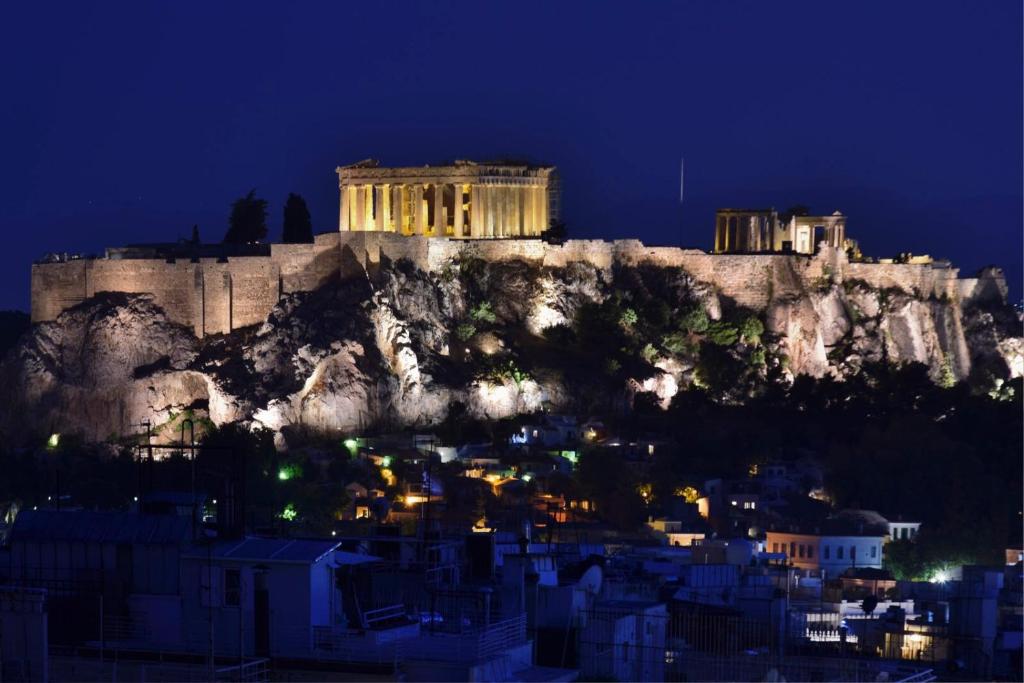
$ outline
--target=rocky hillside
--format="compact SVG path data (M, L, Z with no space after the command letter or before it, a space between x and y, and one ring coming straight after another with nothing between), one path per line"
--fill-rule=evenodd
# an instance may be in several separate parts
M678 391L698 387L722 401L737 401L801 374L846 378L867 363L924 363L937 384L968 381L981 390L1024 371L1020 318L996 296L961 302L891 287L880 289L855 279L821 278L810 284L781 272L762 310L745 308L681 268L631 263L602 268L582 262L551 268L519 261L490 262L468 257L429 274L404 261L383 264L374 274L283 297L264 324L228 335L197 339L190 330L176 324L146 295L101 294L62 314L56 321L38 324L7 354L0 367L7 398L0 410L0 429L15 439L54 432L77 433L94 441L134 434L146 418L172 438L183 415L220 424L237 420L264 425L283 434L296 427L344 431L426 425L440 421L457 405L478 418L495 419L546 408L584 413L627 409L640 393L666 407Z

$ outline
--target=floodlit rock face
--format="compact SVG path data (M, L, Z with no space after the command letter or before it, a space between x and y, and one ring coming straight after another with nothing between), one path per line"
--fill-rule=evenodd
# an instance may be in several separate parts
M914 266L847 264L844 256L826 252L816 257L724 257L617 245L606 259L575 258L569 248L511 258L456 253L425 268L414 260L382 260L351 277L305 292L281 294L264 322L226 334L198 337L144 294L101 293L33 328L0 364L0 379L9 398L0 409L0 429L13 436L64 431L97 440L138 433L143 420L163 428L162 437L176 439L182 416L222 423L242 421L279 431L294 426L341 432L430 425L443 420L457 403L471 416L490 420L541 410L621 409L643 392L664 408L680 390L712 381L705 350L710 343L745 369L746 391L756 391L756 382L785 381L801 374L843 379L870 362L924 363L936 381L965 378L980 385L1024 374L1024 347L1019 316L1005 304L1005 285L995 269L965 281ZM581 341L581 309L616 313L603 323L622 338L605 358ZM688 329L679 322L695 310L703 310L704 326ZM762 323L761 336L742 329L753 317ZM743 400L738 387L729 398Z

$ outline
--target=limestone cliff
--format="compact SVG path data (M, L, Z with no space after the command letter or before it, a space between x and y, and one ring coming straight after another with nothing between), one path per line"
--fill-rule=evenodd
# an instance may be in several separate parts
M329 432L427 425L443 420L457 402L476 418L495 419L546 408L583 411L624 409L638 392L651 392L663 406L681 389L697 383L724 400L739 400L765 383L790 381L795 375L847 377L869 362L923 362L937 382L967 379L980 386L1024 373L1020 318L1006 304L1001 275L993 270L965 281L912 266L849 264L842 254L824 252L817 257L698 257L674 261L658 250L619 250L604 264L588 259L486 259L460 253L427 268L406 259L368 264L363 275L332 282L312 291L282 294L265 322L226 334L196 338L193 329L172 320L149 294L100 293L32 329L0 364L0 377L8 397L1 409L0 425L9 436L74 431L93 441L136 433L143 419L161 427L170 439L182 414L219 423L245 421L283 432L299 425Z

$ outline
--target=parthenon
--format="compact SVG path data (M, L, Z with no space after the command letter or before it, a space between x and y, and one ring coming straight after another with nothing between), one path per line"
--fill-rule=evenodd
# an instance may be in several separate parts
M340 231L373 231L437 237L468 238L538 237L558 216L558 178L554 167L512 162L477 163L460 159L449 165L389 168L382 167L373 159L337 168L340 193Z

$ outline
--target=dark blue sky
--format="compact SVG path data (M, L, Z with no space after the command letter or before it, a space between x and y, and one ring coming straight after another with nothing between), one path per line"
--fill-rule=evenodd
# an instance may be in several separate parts
M806 204L817 212L844 211L866 254L887 256L905 250L953 258L965 273L992 262L1005 267L1017 299L1022 275L1022 11L1020 2L531 2L410 3L7 3L0 22L0 223L6 243L0 279L0 308L28 308L29 262L49 251L99 252L106 245L187 237L196 222L205 241L221 239L230 202L253 187L270 201L272 237L279 235L283 201L290 190L308 198L317 231L336 228L337 200L334 166L372 156L390 164L515 155L555 163L562 171L564 216L574 237L635 237L651 243L711 247L714 207ZM687 158L686 204L680 216L678 190L680 156Z

